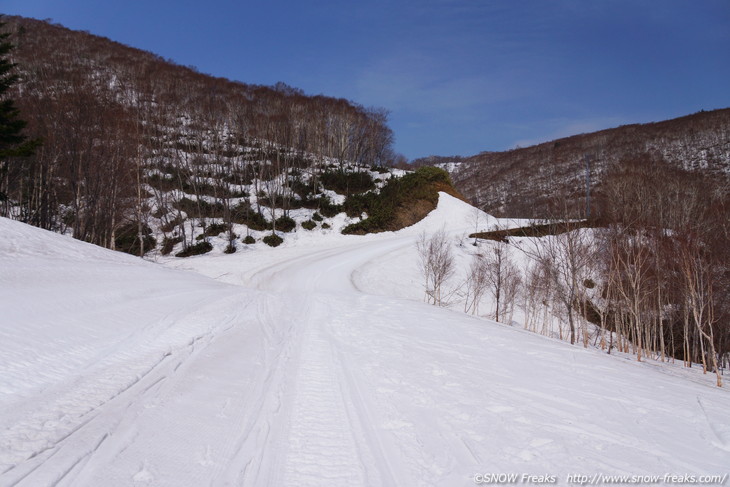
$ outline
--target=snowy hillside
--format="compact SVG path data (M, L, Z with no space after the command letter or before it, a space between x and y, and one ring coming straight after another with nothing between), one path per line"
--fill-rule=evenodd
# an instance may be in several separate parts
M274 250L258 244L232 255L210 254L183 260L170 258L158 265L0 218L0 472L0 485L40 486L359 485L402 485L469 486L490 474L548 475L564 486L572 475L727 475L730 462L730 395L696 373L612 356L421 302L414 244L420 233L445 229L455 241L474 227L472 207L442 193L438 208L420 223L400 231L357 237L319 231L303 233Z

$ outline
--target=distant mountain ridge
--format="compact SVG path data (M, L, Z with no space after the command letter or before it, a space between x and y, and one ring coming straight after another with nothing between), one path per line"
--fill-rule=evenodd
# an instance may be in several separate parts
M589 157L591 190L600 191L600 184L606 171L620 162L635 161L658 162L689 171L697 171L710 175L722 184L727 184L730 177L730 108L697 113L666 121L642 124L634 124L559 139L529 147L500 152L484 152L464 159L460 164L444 166L444 158L434 157L433 162L450 170L455 186L477 206L490 213L500 216L538 218L545 217L548 202L556 197L565 198L577 212L585 194L586 174L585 158Z

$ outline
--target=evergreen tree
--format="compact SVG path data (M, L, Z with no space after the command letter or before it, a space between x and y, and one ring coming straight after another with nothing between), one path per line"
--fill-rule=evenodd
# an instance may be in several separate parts
M8 40L10 33L0 32L0 201L6 200L7 196L3 191L5 184L5 177L9 168L9 163L8 159L16 157L26 157L32 155L39 142L35 140L29 140L22 132L27 123L19 117L19 111L15 106L14 102L7 94L12 85L18 81L18 76L12 72L16 65L8 59L8 55L14 46ZM4 27L5 23L1 21L2 17L0 15L0 30Z

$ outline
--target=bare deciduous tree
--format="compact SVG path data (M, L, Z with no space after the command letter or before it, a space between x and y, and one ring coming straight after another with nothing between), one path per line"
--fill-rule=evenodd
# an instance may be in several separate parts
M554 297L560 302L566 315L570 332L570 343L575 345L577 334L577 321L581 318L580 314L576 315L576 311L581 309L585 298L583 294L585 280L590 277L590 267L594 260L591 254L589 233L581 229L575 230L570 228L568 224L555 223L551 236L535 239L520 248L542 266L546 276L551 282ZM583 344L587 346L585 339ZM580 323L585 326L584 322Z
M472 259L465 283L466 290L464 296L464 312L477 315L479 311L479 305L488 285L486 260L482 254L475 254Z
M511 316L521 279L519 271L512 261L509 246L506 242L495 242L487 253L485 259L485 266L487 285L495 300L494 317L496 321L505 322L511 321Z
M440 306L444 305L443 296L443 287L447 280L453 275L455 270L454 259L445 230L441 230L428 237L424 231L420 236L416 244L418 252L421 271L423 277L425 281L425 297L427 302Z

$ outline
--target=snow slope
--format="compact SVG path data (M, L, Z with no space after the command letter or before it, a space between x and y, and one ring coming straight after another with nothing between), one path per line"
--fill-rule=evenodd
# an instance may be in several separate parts
M359 237L334 235L303 238L285 248L167 261L166 265L192 270L217 279L147 263L0 218L0 339L0 485L172 485L314 485L474 485L475 474L528 473L555 475L562 486L570 474L727 474L730 463L730 398L727 391L671 374L666 368L632 362L401 297L384 296L380 289L396 286L396 271L378 288L378 268L384 263L401 272L404 287L414 278L413 245L420 231L445 228L456 236L469 228L469 206L442 194L438 209L421 223L399 232Z

